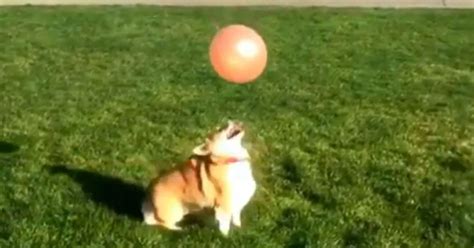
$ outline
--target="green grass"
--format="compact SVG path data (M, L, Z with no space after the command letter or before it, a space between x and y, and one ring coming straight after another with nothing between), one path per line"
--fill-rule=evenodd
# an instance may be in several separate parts
M31 7L0 8L0 247L381 247L472 247L474 240L474 26L473 11L308 9L244 8L228 9L141 7ZM201 226L192 225L184 233L172 233L146 226L136 216L143 187L160 170L182 161L210 130L228 118L244 120L249 128L246 144L254 156L254 167L259 186L256 196L243 212L243 229L233 229L228 239L222 238L211 217ZM265 73L253 84L231 85L218 78L210 67L207 55L208 45L217 28L232 23L252 25L264 38L269 50L269 63Z

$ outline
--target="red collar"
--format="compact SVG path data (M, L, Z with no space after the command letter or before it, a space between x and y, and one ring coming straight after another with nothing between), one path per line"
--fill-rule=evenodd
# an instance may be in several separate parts
M246 160L245 159L241 159L233 157L230 157L223 160L224 163L234 163L242 161Z
M212 164L217 165L221 164L222 165L234 163L241 162L249 160L249 158L247 157L242 158L232 157L225 157L221 156L207 155L209 156L202 157L200 158L204 158L207 162ZM196 168L195 161L194 162L192 158L189 160L189 164L192 166L190 167Z
M247 159L249 158L243 158L229 157L225 157L211 156L211 160L213 163L220 164L227 164L240 162L249 160Z

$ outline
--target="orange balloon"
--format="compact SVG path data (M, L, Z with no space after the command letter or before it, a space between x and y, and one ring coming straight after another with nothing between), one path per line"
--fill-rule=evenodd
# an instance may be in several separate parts
M221 29L214 37L211 43L209 53L211 64L218 75L224 79L231 82L241 84L253 81L263 73L267 63L267 49L264 41L258 33L252 29L243 25L231 25Z

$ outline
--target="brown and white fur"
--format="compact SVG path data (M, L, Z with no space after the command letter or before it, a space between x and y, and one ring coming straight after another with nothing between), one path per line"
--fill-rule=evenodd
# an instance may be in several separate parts
M220 231L226 236L229 232L231 223L239 227L241 226L241 212L253 196L256 190L256 183L252 174L249 153L242 145L242 139L245 133L241 123L229 121L226 126L209 136L204 143L194 148L193 153L189 160L178 169L171 172L160 178L156 178L150 183L147 196L142 205L142 211L145 223L149 225L160 225L173 230L181 229L176 225L187 214L208 207L214 208Z

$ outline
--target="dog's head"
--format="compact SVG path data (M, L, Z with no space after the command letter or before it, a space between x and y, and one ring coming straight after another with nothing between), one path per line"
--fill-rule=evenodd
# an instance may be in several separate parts
M242 140L245 134L242 122L228 121L227 124L220 128L216 131L210 134L206 140L206 142L194 148L193 153L200 156L204 156L211 155L225 157L244 158L248 157L248 153L246 149L242 146Z

